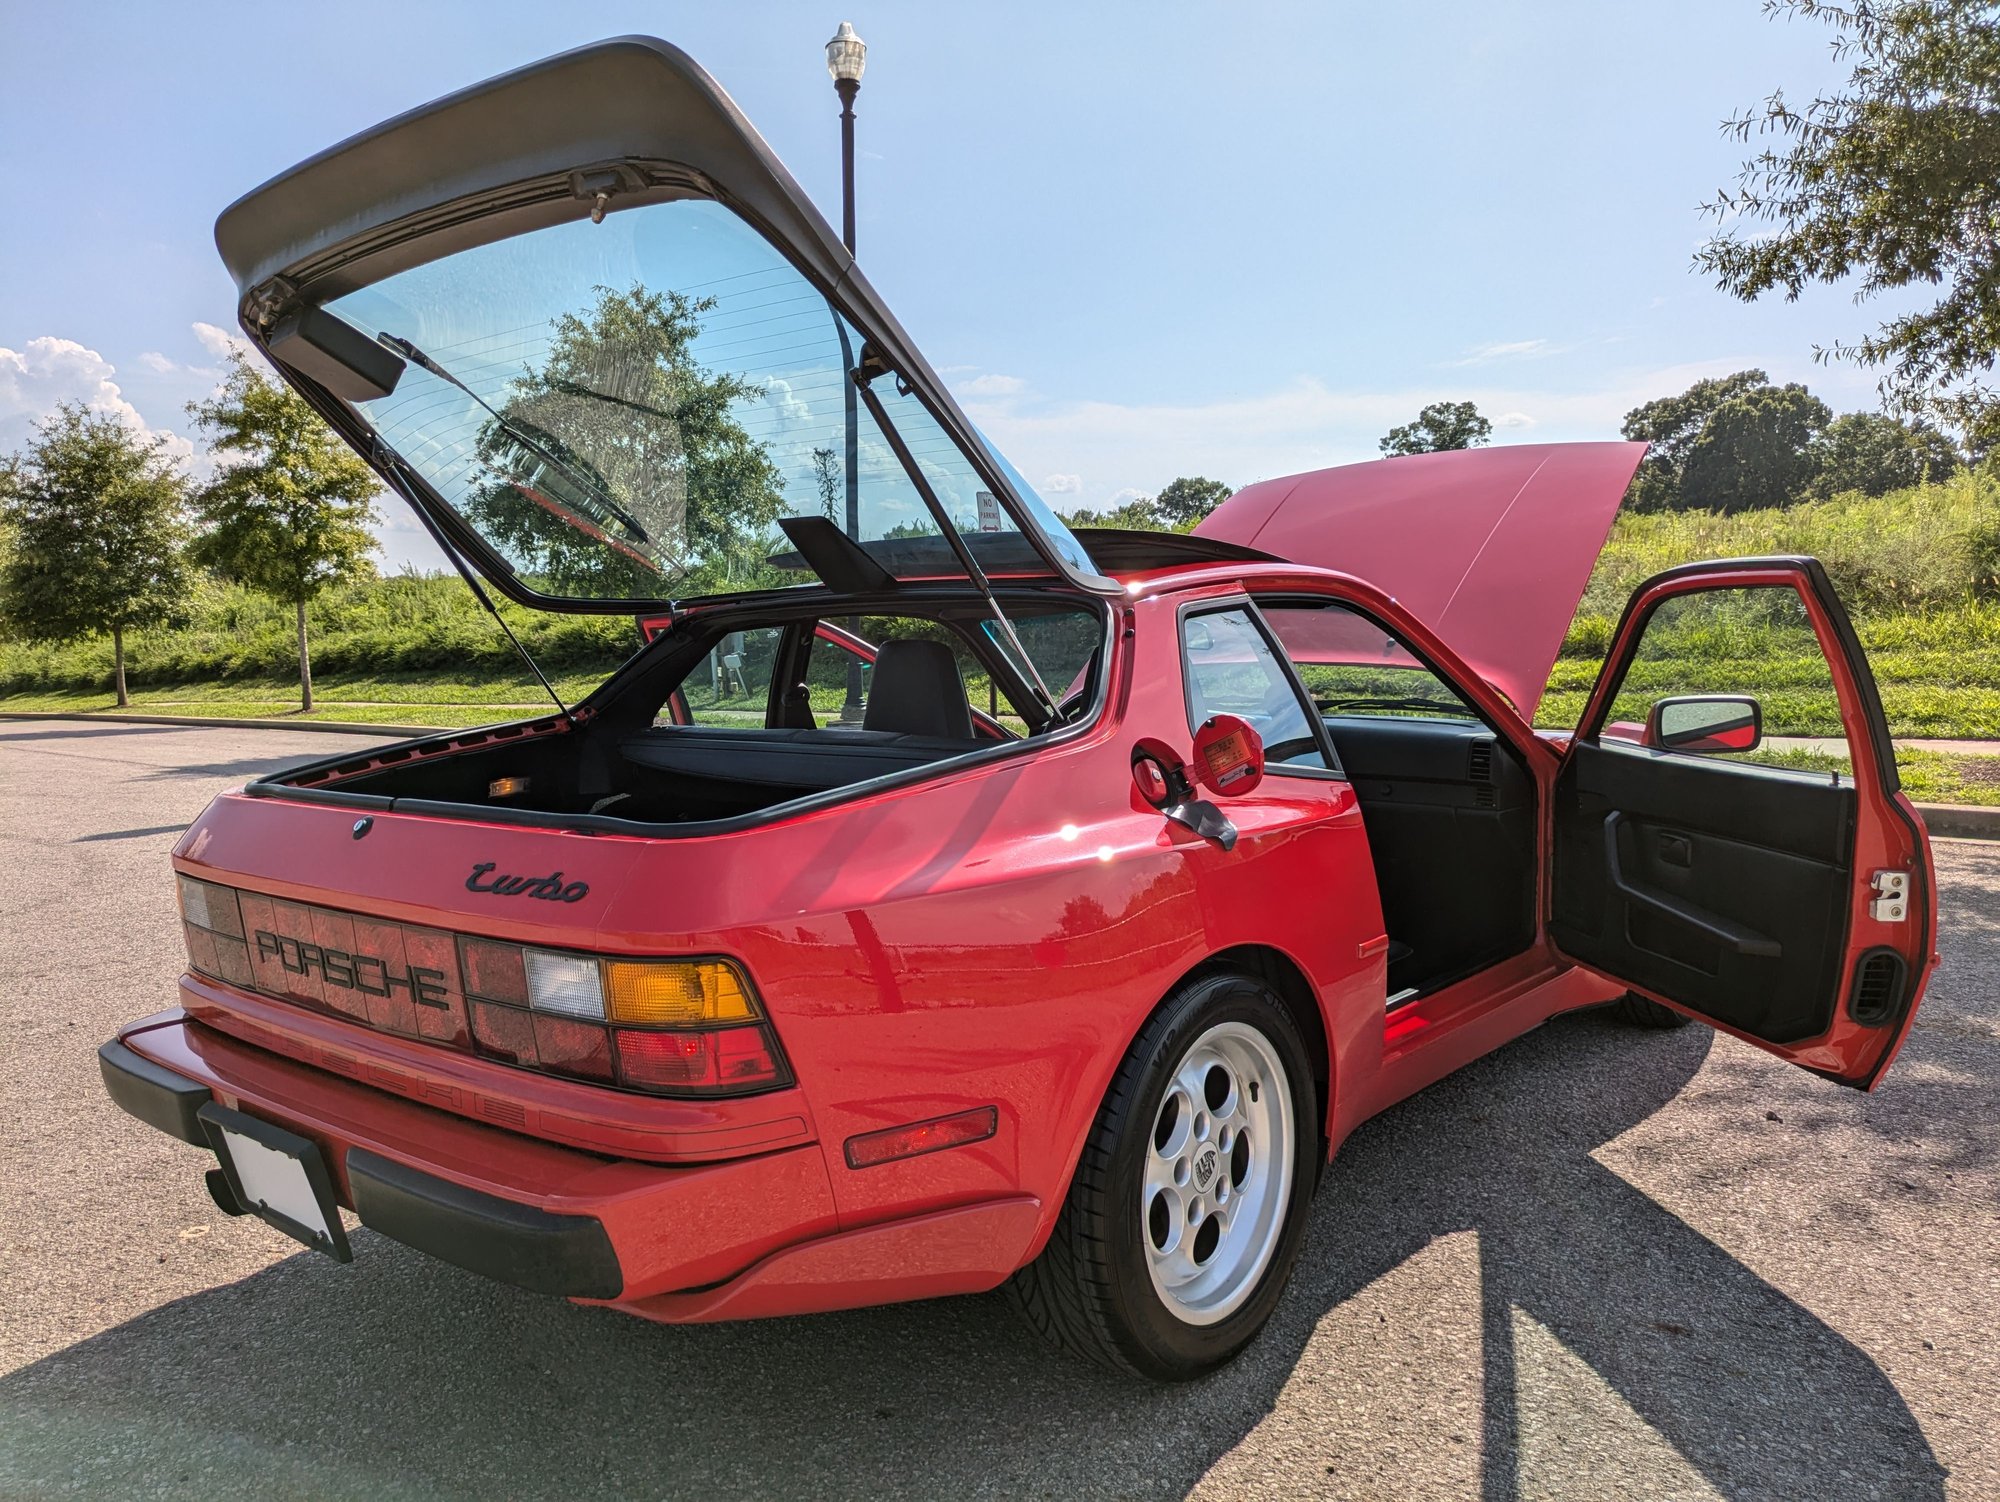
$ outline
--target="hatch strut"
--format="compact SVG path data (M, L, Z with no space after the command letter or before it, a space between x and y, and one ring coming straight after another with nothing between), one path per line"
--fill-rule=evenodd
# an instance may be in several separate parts
M384 468L394 472L393 485L416 514L433 540L465 581L479 602L494 619L567 723L573 728L579 723L575 712L566 706L547 677L505 620L475 574L435 523L428 511L407 489L409 468L399 454L377 435L372 439L375 456Z
M1040 697L1053 723L1059 707L993 592L989 580L956 527L872 387L872 380L889 370L871 344L865 345L852 377L866 406L960 563L983 598L1026 672L1026 679Z

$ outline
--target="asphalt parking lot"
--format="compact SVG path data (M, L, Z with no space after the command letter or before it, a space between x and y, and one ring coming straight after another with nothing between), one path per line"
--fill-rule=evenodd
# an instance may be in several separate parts
M1128 1385L1041 1349L996 1296L730 1327L663 1328L486 1283L361 1230L344 1268L208 1205L199 1154L122 1116L100 1092L94 1050L121 1022L167 1004L182 960L165 857L176 833L217 789L271 767L362 743L329 734L0 722L0 1495L251 1497L831 1496L1996 1498L2000 1477L2000 845L1939 842L1945 960L1909 1045L1882 1091L1867 1097L1815 1080L1702 1028L1637 1034L1594 1014L1561 1019L1367 1125L1328 1173L1295 1284L1261 1342L1224 1374L1180 1390Z

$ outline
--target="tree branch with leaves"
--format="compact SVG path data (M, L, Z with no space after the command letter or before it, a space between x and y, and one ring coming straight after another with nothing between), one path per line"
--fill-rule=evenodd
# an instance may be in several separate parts
M1799 106L1775 91L1759 107L1723 123L1736 139L1770 138L1773 144L1743 164L1735 190L1724 190L1706 207L1723 229L1697 253L1697 264L1726 291L1747 302L1776 290L1793 301L1809 286L1859 278L1859 299L1925 286L1941 289L1933 305L1891 318L1860 341L1818 347L1816 356L1883 368L1884 399L1905 409L1929 405L1968 425L1995 395L1978 384L2000 352L2000 7L1988 0L1766 0L1766 12L1822 22L1834 30L1834 55L1853 66L1846 84Z

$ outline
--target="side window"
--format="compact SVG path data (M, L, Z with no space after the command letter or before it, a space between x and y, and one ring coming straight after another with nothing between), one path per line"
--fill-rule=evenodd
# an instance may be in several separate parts
M1306 605L1272 604L1263 608L1265 618L1322 716L1356 716L1409 718L1477 718L1476 713L1452 685L1364 614L1339 604Z
M1284 666L1248 610L1238 607L1184 616L1181 629L1190 729L1217 713L1235 714L1254 726L1264 743L1267 767L1328 768L1320 742Z
M729 633L718 640L705 659L680 684L692 724L714 728L763 728L766 724L770 684L783 629L779 627L767 627Z
M1677 754L1740 759L1821 774L1849 772L1850 755L1833 674L1799 593L1787 585L1703 590L1671 597L1656 606L1644 625L1597 738L1608 744L1635 743Z
M868 616L853 620L841 618L830 623L854 634L878 649L889 641L924 640L941 642L950 648L968 704L982 711L998 710L997 719L1017 734L1025 734L1026 726L997 695L985 669L956 630L938 621L916 618ZM862 728L874 675L873 667L832 639L816 637L808 658L807 684L814 720L823 728ZM859 700L849 704L850 673L858 664Z

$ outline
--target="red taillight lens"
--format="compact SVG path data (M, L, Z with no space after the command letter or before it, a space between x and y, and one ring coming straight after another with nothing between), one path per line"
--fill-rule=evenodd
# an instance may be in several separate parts
M535 1047L541 1069L605 1083L614 1081L610 1040L605 1028L596 1024L555 1016L537 1015L533 1020Z
M665 1093L736 1093L783 1084L788 1079L768 1031L762 1025L694 1032L619 1030L616 1035L620 1079L627 1086Z
M859 1169L992 1138L997 1132L997 1108L988 1106L897 1128L857 1136L847 1140L843 1154L850 1168Z
M472 1000L469 1004L472 1035L477 1051L505 1062L534 1067L538 1064L533 1015L524 1010Z
M465 990L468 994L524 1007L528 1005L528 998L524 951L521 946L480 940L464 939L459 942Z

